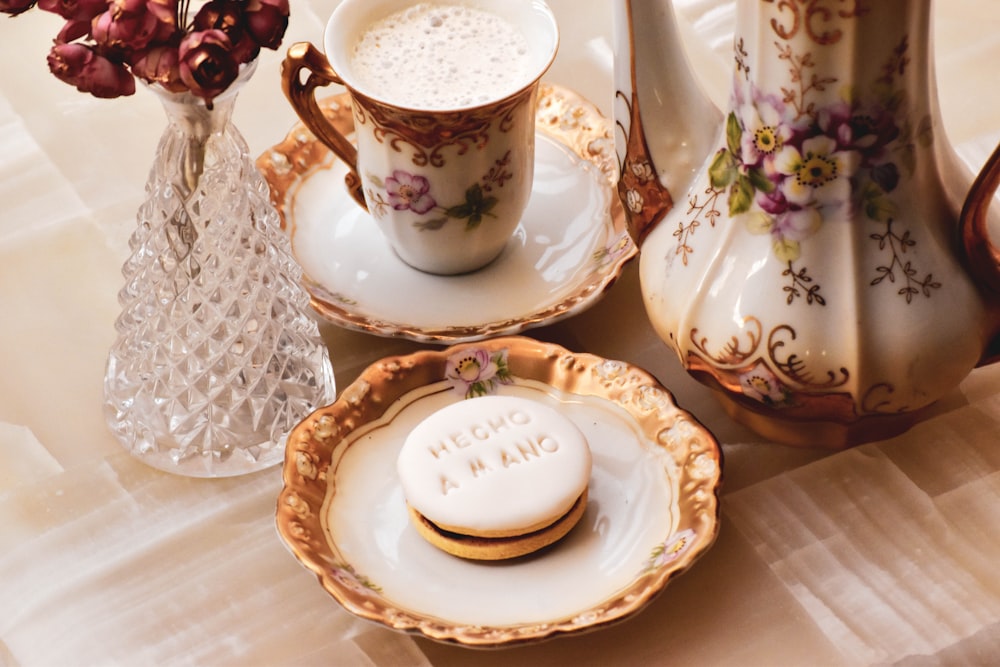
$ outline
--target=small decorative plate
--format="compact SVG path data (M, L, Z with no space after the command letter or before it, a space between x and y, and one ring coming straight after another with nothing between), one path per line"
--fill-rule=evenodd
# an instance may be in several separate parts
M322 586L350 612L397 630L419 633L436 640L485 647L523 643L605 626L636 613L711 546L718 532L721 450L713 436L690 415L676 406L670 393L646 372L632 366L521 337L508 337L384 359L372 365L331 405L317 410L293 430L288 440L276 520L280 535L300 562L317 575ZM586 513L566 537L541 552L508 561L468 561L450 555L425 542L411 525L394 465L405 435L423 418L448 404L490 393L522 396L556 406L582 429L592 449L593 467Z
M368 214L353 201L344 186L345 166L300 123L283 141L263 154L256 163L270 184L272 199L291 237L294 256L302 267L314 309L333 324L384 336L399 336L423 342L451 343L511 334L577 314L594 304L619 276L623 266L638 253L626 230L623 211L614 189L618 170L610 124L593 105L566 89L546 84L540 88L536 119L536 160L534 189L521 223L500 258L481 270L458 276L435 276L408 267L391 249ZM354 127L349 96L343 93L321 102L331 122L349 137Z

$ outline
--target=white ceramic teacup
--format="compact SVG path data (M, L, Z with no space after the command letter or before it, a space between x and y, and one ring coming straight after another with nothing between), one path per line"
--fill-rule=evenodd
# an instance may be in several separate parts
M559 34L552 12L542 0L368 0L343 0L328 21L324 41L325 56L307 42L293 45L286 56L282 77L284 90L300 118L350 169L346 181L353 197L367 209L400 259L419 270L437 274L459 274L479 269L494 260L506 247L527 205L533 181L535 100L539 81L555 57ZM391 14L419 4L467 7L492 13L518 29L527 45L527 61L516 82L491 97L441 108L441 103L395 99L364 73L352 54L361 35L373 24ZM352 97L356 144L332 127L316 103L315 88L331 83L344 84ZM457 53L460 67L480 54L467 47L467 53ZM399 35L392 31L386 40L392 49L398 46ZM449 48L446 32L433 48ZM513 58L492 66L508 67ZM456 87L450 76L444 85ZM390 73L399 64L389 61ZM310 73L303 81L303 69Z

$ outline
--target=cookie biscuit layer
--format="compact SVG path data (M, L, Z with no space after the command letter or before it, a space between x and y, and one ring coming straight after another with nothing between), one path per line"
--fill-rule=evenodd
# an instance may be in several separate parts
M573 422L545 404L520 397L488 396L461 401L439 410L417 425L406 439L396 463L407 504L433 527L433 534L504 540L550 531L555 523L565 524L564 518L576 516L562 534L537 548L562 536L582 514L592 465L591 452L584 436Z

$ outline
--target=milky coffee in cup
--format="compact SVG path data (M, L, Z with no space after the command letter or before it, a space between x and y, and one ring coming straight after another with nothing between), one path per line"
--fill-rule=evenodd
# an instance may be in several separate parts
M392 14L370 26L360 37L354 47L351 67L359 82L381 99L409 108L443 110L476 106L504 98L530 83L533 75L527 40L517 27L496 14L475 7L424 2Z
M343 0L328 22L324 40L328 70L310 45L295 45L288 51L283 76L286 93L303 121L352 169L345 180L399 257L416 269L439 274L457 274L479 269L494 260L507 245L527 205L533 180L535 100L538 82L553 60L559 39L554 17L542 0L450 0L446 2L403 0ZM315 82L301 83L301 69L309 69L317 79L344 84L352 96L356 149L325 120L314 99Z

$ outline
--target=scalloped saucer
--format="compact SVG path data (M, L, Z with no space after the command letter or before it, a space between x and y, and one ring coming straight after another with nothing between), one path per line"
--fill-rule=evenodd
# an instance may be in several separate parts
M649 374L633 366L522 337L508 337L384 359L370 366L333 404L317 410L289 434L276 519L279 534L299 561L316 575L324 589L351 613L397 630L422 634L435 640L484 647L530 642L600 627L633 616L711 546L718 532L722 453L715 438L688 413L677 407L670 393ZM410 523L394 464L405 436L422 418L447 405L483 393L521 396L556 406L582 429L591 447L594 463L585 515L566 537L541 552L507 561L468 561L444 553L423 540ZM449 362L475 355L495 375L448 380Z
M616 280L625 264L638 253L626 230L623 211L614 190L617 166L610 124L593 105L569 90L549 84L541 86L537 105L535 183L528 207L508 246L497 260L479 271L458 276L434 276L411 268L394 254L367 213L351 199L342 183L347 170L303 125L297 125L282 142L263 154L256 163L271 186L272 198L292 239L293 252L304 271L304 280L316 311L334 324L379 335L403 337L423 342L452 343L515 333L572 316L593 305ZM322 105L332 123L347 134L354 128L349 97L345 93L323 100Z

